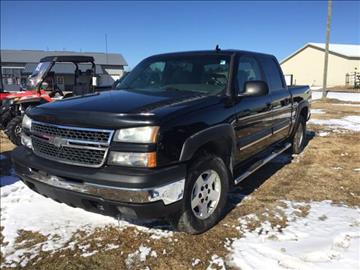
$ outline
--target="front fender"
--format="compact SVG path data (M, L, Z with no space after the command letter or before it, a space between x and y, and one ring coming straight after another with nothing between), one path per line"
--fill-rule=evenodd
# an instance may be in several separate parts
M199 150L203 146L210 142L216 142L221 140L225 138L229 143L231 148L232 154L235 149L235 135L233 127L229 124L220 124L215 126L207 128L196 133L192 135L187 139L185 141L182 147L180 156L179 161L186 161L191 159L197 150ZM226 147L226 145L223 146Z

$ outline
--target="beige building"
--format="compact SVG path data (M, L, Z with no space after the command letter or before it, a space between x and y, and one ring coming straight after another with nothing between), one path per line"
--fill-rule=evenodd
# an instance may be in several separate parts
M304 46L283 60L281 62L281 67L285 75L293 75L293 83L299 85L306 84L312 86L321 86L323 81L324 54L325 50L325 44L321 43L309 43ZM328 75L327 84L329 86L343 86L349 84L354 84L354 79L357 77L354 73L360 74L360 45L340 44L329 44L329 51Z

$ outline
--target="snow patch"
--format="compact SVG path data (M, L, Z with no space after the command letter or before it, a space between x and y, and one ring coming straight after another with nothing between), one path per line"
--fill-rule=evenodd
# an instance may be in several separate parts
M324 137L329 135L330 133L331 132L321 131L320 130L319 135L320 137Z
M192 261L192 265L193 267L197 265L201 262L201 260L196 258L195 260L193 257Z
M339 92L328 92L327 97L328 98L332 99L336 99L344 101L359 102L360 102L360 93ZM312 94L312 99L314 100L321 99L322 95L322 92L320 91L313 91Z
M134 252L129 254L125 262L128 267L132 269L132 265L137 261L143 262L146 261L147 256L149 256L151 251L151 248L144 246L141 244L139 248L139 249Z
M105 249L106 251L116 249L120 247L120 245L114 244L107 244L105 247Z
M216 254L211 257L210 265L207 268L207 270L213 270L220 269L224 270L226 269L224 260ZM214 264L217 267L213 268Z
M311 114L325 114L324 110L320 109L311 109Z
M95 250L94 251L82 253L81 256L84 257L89 257L94 255L99 251Z
M322 119L310 119L308 122L309 124L322 125L334 128L340 128L357 132L360 131L360 116L347 116L340 119L330 119L326 120Z
M130 224L129 222L122 220L118 221L111 217L101 215L85 211L79 208L73 208L44 197L32 191L24 184L20 181L0 188L1 198L1 216L0 223L4 228L2 232L4 239L4 243L9 242L1 247L1 251L4 256L1 267L13 266L20 261L22 266L26 266L28 260L24 254L31 254L30 259L37 256L42 251L48 251L52 252L59 249L75 247L76 242L64 245L69 241L76 231L80 230L89 233L93 232L96 228L103 228L107 226L113 226L122 229L128 227L135 227L139 230L149 234L149 238L159 239L159 238L172 236L173 232ZM28 248L20 248L15 243L19 230L23 230L37 232L43 235L48 239L43 242ZM94 254L89 252L83 256L90 256ZM83 252L87 252L85 248ZM111 248L116 248L112 245Z
M337 106L341 106L356 107L360 107L360 104L351 104L343 103L339 104L337 103L333 103L335 104L331 104Z
M296 217L294 203L286 202L288 207L283 210L287 215L289 221L288 226L279 232L278 228L272 228L268 222L262 224L261 228L251 232L246 229L246 221L248 217L240 220L242 224L239 228L245 232L244 237L234 241L231 246L230 265L246 270L249 269L310 269L314 270L319 269L357 269L359 265L360 255L360 208L349 208L345 206L334 206L329 201L315 202L310 203L311 208L308 215L304 218Z

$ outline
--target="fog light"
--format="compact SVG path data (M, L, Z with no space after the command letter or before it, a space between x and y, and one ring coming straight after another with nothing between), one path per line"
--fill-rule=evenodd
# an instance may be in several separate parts
M32 142L31 137L28 136L24 133L22 133L21 136L21 144L28 148L33 149L32 144Z
M118 152L113 151L109 153L108 164L124 166L141 167L145 167L152 168L156 167L156 152L142 153L119 152Z

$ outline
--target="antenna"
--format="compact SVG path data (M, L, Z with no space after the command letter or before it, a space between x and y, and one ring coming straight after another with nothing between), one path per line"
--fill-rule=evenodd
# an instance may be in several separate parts
M221 50L218 44L217 44L215 49L217 52L221 51Z
M106 64L108 64L108 48L107 39L107 35L105 32L105 42L106 56Z

